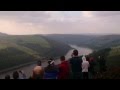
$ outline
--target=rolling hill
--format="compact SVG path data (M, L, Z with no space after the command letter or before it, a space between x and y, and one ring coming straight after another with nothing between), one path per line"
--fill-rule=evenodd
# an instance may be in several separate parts
M99 55L101 56L101 55L105 57L107 69L107 71L106 71L102 74L102 78L99 74L99 78L97 79L120 79L120 46L115 47L109 48L108 48L97 51L91 54L91 55L95 57L96 59L97 60ZM99 66L98 61L96 64L96 71L100 72L99 71Z
M58 57L58 56L66 54L67 52L70 48L68 45L60 42L58 42L54 40L50 40L50 39L45 37L41 35L9 35L0 33L0 70L1 70L12 67L26 63L33 62L37 59L40 59L44 57Z
M120 79L120 35L81 35L77 34L79 35L75 35L69 34L71 35L66 34L62 35L61 34L55 35L57 34L53 34L51 35L47 35L45 36L51 39L59 41L70 44L74 44L82 47L87 47L93 49L94 51L91 55L97 60L98 60L98 56L102 56L105 57L107 69L108 70L103 73L98 75L97 79ZM96 64L95 71L98 72L99 72L99 64L96 60Z
M120 35L84 35L76 34L78 35L70 34L49 34L51 35L47 35L45 36L51 39L59 41L70 44L74 44L84 47L88 47L93 49L94 50L98 50L107 48L112 47L114 47L120 45Z

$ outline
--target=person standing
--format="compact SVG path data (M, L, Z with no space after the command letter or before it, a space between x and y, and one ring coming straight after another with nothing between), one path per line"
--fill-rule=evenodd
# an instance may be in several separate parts
M13 73L13 79L21 79L19 77L19 73L16 71L14 72Z
M21 77L19 78L23 79L27 79L26 76L26 75L23 70L20 70L19 72Z
M90 57L90 61L89 62L90 66L89 69L90 73L92 76L93 79L96 73L95 71L96 61L94 57Z
M61 63L59 66L59 70L58 79L69 79L70 75L70 66L68 62L68 61L65 60L65 56L62 56L60 57Z
M72 57L72 59L71 57L69 61L71 68L72 74L72 78L75 79L81 79L82 77L81 72L82 74L82 66L81 68L82 60L82 56L79 57L78 54L78 50L73 50Z
M82 59L82 67L83 79L89 79L88 72L89 66L90 66L88 61L87 61L85 56L83 56Z
M44 79L57 79L58 77L58 69L56 65L55 67L54 60L50 59L48 62L48 65L45 69L44 75Z
M98 59L100 71L102 73L106 71L106 61L104 57L105 56L99 56L99 61Z
M32 79L43 79L44 71L44 69L43 69L41 61L38 61L37 66L35 66L35 69L34 67L33 72Z
M10 75L6 75L5 78L6 79L10 79Z

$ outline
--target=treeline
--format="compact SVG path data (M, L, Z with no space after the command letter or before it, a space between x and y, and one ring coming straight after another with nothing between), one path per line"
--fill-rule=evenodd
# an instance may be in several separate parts
M107 57L109 53L112 49L110 48L106 48L104 49L100 49L102 50L95 51L92 53L90 55L94 56L97 60L98 56L103 56L101 57L107 58Z
M104 57L106 62L106 67L107 65L106 70L107 68L106 72L105 72L101 74L99 73L98 77L96 78L99 79L120 79L120 56L118 55L111 55L111 53L109 53L115 49L110 48L106 48L98 51L95 51L91 54L89 55L95 57L96 60L98 60L99 56ZM99 65L97 62L96 69L95 67L96 71L99 69L98 66ZM117 52L120 53L120 51Z

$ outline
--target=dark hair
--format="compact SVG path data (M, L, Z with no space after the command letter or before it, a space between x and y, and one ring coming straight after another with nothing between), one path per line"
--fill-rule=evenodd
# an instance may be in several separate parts
M61 56L60 58L61 60L65 60L65 56Z
M50 65L51 61L50 59L48 62L48 65Z
M10 75L6 75L5 78L6 79L10 79Z
M22 73L21 69L19 72L20 73Z
M42 64L40 60L37 62L38 67L39 66L41 66L41 64Z
M14 73L13 71L13 79L19 79L19 74L16 70Z
M50 58L51 62L53 59L54 58Z
M75 49L73 52L73 54L74 56L78 56L78 50Z
M86 56L86 60L89 61L90 61L90 60L89 56Z

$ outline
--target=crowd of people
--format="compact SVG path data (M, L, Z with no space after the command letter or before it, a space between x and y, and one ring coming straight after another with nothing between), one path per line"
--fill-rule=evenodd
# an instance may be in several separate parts
M61 63L59 65L55 65L55 63L54 59L50 58L50 60L48 62L48 66L44 68L43 69L41 61L38 61L37 65L33 68L32 74L31 76L27 78L23 70L21 71L17 71L13 72L13 76L12 74L13 79L89 79L91 78L90 75L92 76L92 80L94 78L96 74L95 69L96 61L93 57L85 56L84 55L78 56L78 50L73 50L73 52L71 56L73 56L68 60L66 60L65 56L61 56L60 59ZM100 70L101 72L106 69L103 68L105 67L105 63L102 63L104 59L100 57L99 56L100 66ZM10 75L6 75L5 78L6 79L11 79Z

